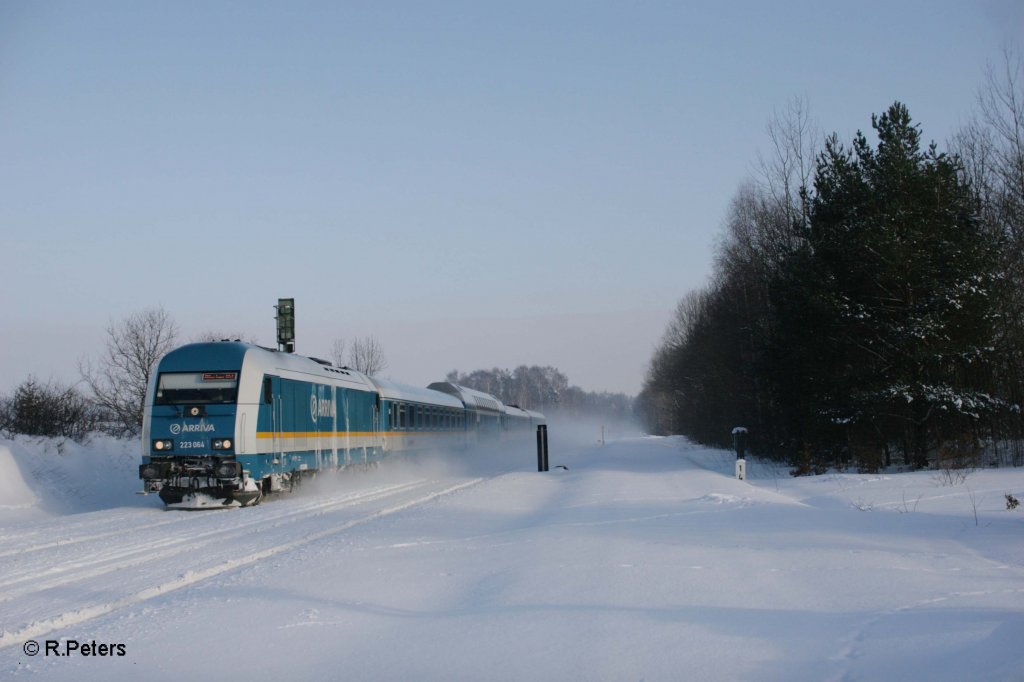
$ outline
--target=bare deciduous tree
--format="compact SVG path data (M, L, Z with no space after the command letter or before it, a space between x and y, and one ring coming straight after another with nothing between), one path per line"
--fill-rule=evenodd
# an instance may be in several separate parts
M346 354L347 345L344 339L338 338L334 340L331 348L330 357L335 366L341 367L347 365Z
M960 158L963 172L977 196L983 225L1000 241L1000 264L1003 274L1003 284L997 300L1001 322L996 328L995 343L998 349L1001 383L998 392L1008 397L1012 404L1024 404L1024 289L1024 60L1018 50L1007 47L1003 52L1001 64L988 67L985 83L978 93L978 115L954 136L951 146ZM1001 425L1001 430L1008 431L1009 451L1001 453L999 439L992 437L999 457L1009 456L1015 466L1024 461L1024 450L1021 446L1021 436L1024 432L1024 420L1018 411L1016 417Z
M758 153L758 163L761 186L780 207L784 208L788 218L792 220L805 213L801 194L803 188L808 187L815 171L816 161L824 136L820 127L811 117L809 103L805 97L792 97L782 112L774 112L765 129L773 146L768 157Z
M1018 204L1024 200L1024 61L1018 53L1008 48L1004 51L1002 68L989 67L987 81L979 96L979 104L983 119L1000 143L996 146L995 153L997 171L1002 176L1007 192L1011 193Z
M373 335L354 339L349 352L349 366L358 371L371 376L375 375L387 368L388 364L384 356L383 348L378 340Z
M116 422L111 428L120 435L136 435L141 430L145 397L152 372L159 359L172 349L178 332L176 324L162 307L155 307L129 316L117 324L111 323L107 329L106 350L96 362L86 359L79 363L80 373L92 392L96 402L111 413Z

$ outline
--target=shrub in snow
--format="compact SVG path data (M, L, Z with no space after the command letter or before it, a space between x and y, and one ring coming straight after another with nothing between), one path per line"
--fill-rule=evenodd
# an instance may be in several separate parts
M938 479L943 485L953 485L963 483L967 478L978 466L982 450L981 444L972 436L968 434L962 434L956 438L943 442L939 449L936 464L939 470Z
M102 422L102 413L100 409L75 389L55 382L42 383L31 376L17 388L12 397L0 401L0 427L9 433L42 436L63 437L81 440L90 432L97 429Z

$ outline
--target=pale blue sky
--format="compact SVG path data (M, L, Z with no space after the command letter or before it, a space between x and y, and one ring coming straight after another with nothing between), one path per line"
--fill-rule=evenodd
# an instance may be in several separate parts
M182 340L206 330L235 331L274 343L273 305L280 295L297 298L298 352L327 356L333 338L372 334L383 342L393 379L424 385L452 369L554 364L587 390L639 391L648 358L678 297L703 283L710 272L713 242L734 192L753 171L758 150L767 151L765 122L794 96L806 97L820 126L846 139L897 98L906 103L927 138L942 142L969 117L987 62L997 62L1004 44L1024 36L1024 3L1014 0L927 2L512 2L406 2L0 2L0 362L0 392L9 390L32 372L44 379L75 380L77 358L100 352L105 324L151 305L163 305L182 327Z

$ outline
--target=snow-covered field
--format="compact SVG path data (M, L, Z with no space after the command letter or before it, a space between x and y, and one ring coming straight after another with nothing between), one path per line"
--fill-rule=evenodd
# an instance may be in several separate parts
M735 481L731 453L694 447L682 439L638 438L572 448L552 442L551 464L569 467L538 475L530 448L516 460L398 463L355 475L324 477L300 492L250 509L202 512L163 511L156 496L136 497L136 446L103 439L84 447L39 440L0 441L0 678L89 681L114 679L381 680L1024 680L1024 508L1007 511L1005 493L1024 496L1024 470L978 470L960 485L942 485L933 472L877 475L840 474L796 479L755 461L748 481ZM112 645L112 656L45 656L48 639L63 653L71 642ZM30 639L44 649L34 657L23 650Z

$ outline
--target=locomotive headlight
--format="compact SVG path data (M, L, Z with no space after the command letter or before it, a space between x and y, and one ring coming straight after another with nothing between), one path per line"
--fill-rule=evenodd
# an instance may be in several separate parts
M173 441L169 439L159 439L153 441L153 449L157 451L168 451L173 449Z
M225 438L223 439L214 439L212 442L212 449L219 450L230 449L232 445L232 440L229 438Z

